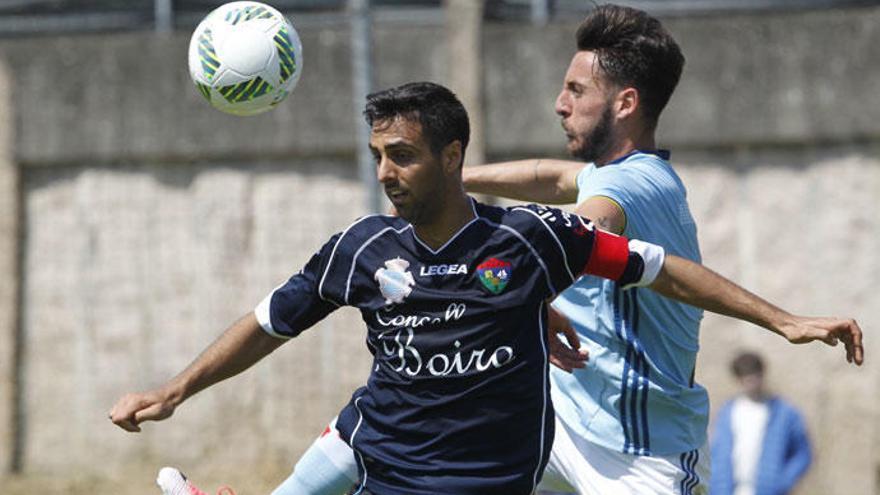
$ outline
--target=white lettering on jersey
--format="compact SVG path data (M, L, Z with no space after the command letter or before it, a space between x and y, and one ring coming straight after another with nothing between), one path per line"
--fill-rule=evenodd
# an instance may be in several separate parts
M573 225L571 221L571 214L563 210L559 211L561 212L565 226L571 228Z
M514 352L511 346L500 346L490 353L485 349L476 349L463 353L459 350L461 346L460 341L456 340L453 345L454 349L446 352L439 352L430 357L424 367L431 376L463 375L472 369L482 373L490 368L501 368L514 360ZM413 344L414 333L411 328L397 329L393 334L389 331L383 332L379 335L379 339L382 343L382 349L386 356L390 357L389 364L395 372L404 372L410 376L416 376L423 368L423 362L421 354ZM395 359L400 361L395 366L391 363Z
M396 315L384 321L379 312L376 312L376 319L378 323L384 327L400 328L402 327L417 328L427 324L432 324L440 323L442 320L438 317L423 315Z
M483 372L491 368L501 368L514 360L513 347L500 345L491 352L484 348L464 352L460 350L461 344L459 340L454 341L452 350L436 353L425 360L421 351L414 345L415 336L414 329L429 325L434 325L461 320L467 311L467 304L453 302L447 307L443 316L421 315L388 314L387 310L377 311L375 315L377 323L389 329L380 333L378 337L382 351L388 359L388 365L396 372L416 377L423 369L433 376L461 375L473 370Z
M421 357L417 349L410 345L414 337L413 330L407 327L407 337L405 343L401 343L401 330L397 330L393 337L394 347L388 348L387 341L389 337L388 332L384 332L379 335L379 340L382 341L383 350L387 356L392 356L396 354L400 362L398 366L392 368L395 372L399 372L403 371L410 376L414 376L418 374L422 367L422 362Z
M424 277L428 276L445 275L452 275L467 274L467 264L442 264L440 265L431 265L427 266L421 265L419 275Z
M557 219L554 213L554 211L542 205L538 205L536 209L539 217L544 220L547 220L554 223Z
M427 324L438 324L445 321L446 322L457 320L463 317L467 309L465 303L451 303L446 310L444 319L437 316L423 315L405 315L399 314L383 319L382 314L384 312L376 311L375 316L377 321L382 327L400 328L402 327L417 328Z
M446 311L446 321L455 320L459 320L463 316L466 311L466 305L463 303L453 303L449 305Z

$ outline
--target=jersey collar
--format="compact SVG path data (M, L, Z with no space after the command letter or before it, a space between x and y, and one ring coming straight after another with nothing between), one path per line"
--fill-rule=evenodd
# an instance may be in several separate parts
M604 165L612 165L621 163L624 161L637 154L648 154L657 156L662 159L667 161L670 159L671 153L668 149L646 150L639 150L637 149L619 158L609 162Z
M471 207L473 214L473 218L461 227L441 246L435 250L421 240L416 233L414 228L410 223L410 229L414 238L417 243L427 250L433 255L437 255L441 252L463 233L466 229L480 218L476 208L476 201L471 197L469 197Z

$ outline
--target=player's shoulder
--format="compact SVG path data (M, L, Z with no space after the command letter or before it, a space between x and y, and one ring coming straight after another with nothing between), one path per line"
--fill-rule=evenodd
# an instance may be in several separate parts
M525 204L503 207L475 203L475 211L478 216L488 228L499 229L504 231L508 234L528 239L533 239L560 229L574 229L580 233L593 228L576 215L560 209L538 204Z
M361 217L357 219L342 231L334 236L335 243L339 252L353 252L357 250L365 243L375 236L391 230L399 232L411 227L407 221L395 216L374 214Z
M638 179L649 180L666 180L671 179L677 175L668 160L669 154L641 153L634 153L609 166L600 167L598 174L607 174L610 176L619 176L628 180Z
M557 224L567 226L574 226L575 215L561 209L538 204L522 204L499 209L500 219L498 223L515 230L527 236L532 235L536 230L543 231L554 228Z
M481 218L498 224L509 225L514 223L526 221L543 211L546 207L535 204L518 204L510 206L500 206L488 205L477 203L476 212Z
M366 233L370 232L374 233L378 231L390 228L397 229L407 228L410 224L405 220L397 216L380 214L373 214L360 217L350 224L347 230L359 233Z
M669 155L667 154L660 155L648 153L641 153L631 159L623 169L633 176L633 180L660 187L668 192L675 192L676 194L684 192L684 186L683 182L671 164L668 159Z
M581 196L588 195L607 195L618 201L625 200L630 197L635 197L665 195L682 195L685 187L667 160L662 156L650 153L635 153L597 169L587 181L580 183L581 189Z
M511 221L521 221L532 222L544 215L548 215L560 210L557 208L531 203L533 204L524 204L511 206L505 209L505 217Z
M401 232L410 227L409 223L397 217L386 215L369 215L357 219L343 230L333 235L330 239L322 248L319 254L320 262L320 280L318 286L318 294L323 299L330 300L339 305L348 304L347 282L358 255L364 251L364 247L389 231Z
M489 228L498 228L505 229L521 227L525 223L529 221L527 215L524 215L524 211L535 211L537 205L528 205L502 206L488 205L474 201L474 211L478 218Z

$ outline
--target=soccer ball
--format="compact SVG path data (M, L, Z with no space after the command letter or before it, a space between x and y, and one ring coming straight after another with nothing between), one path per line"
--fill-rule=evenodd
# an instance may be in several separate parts
M291 92L299 80L302 70L302 47L298 34L291 23L273 7L254 1L237 1L222 5L207 15L193 32L189 47L189 68L191 76L200 93L218 110L237 115L254 115L272 109Z

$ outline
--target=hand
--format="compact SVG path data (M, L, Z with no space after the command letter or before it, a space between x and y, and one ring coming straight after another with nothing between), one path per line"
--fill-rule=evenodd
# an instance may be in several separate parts
M587 350L580 350L581 343L576 332L567 318L548 304L548 338L550 354L550 362L559 368L570 373L576 368L584 368L589 356ZM567 345L558 337L560 333L564 335Z
M851 319L816 317L794 317L794 319L783 325L781 329L782 334L792 343L799 344L820 340L830 346L836 346L840 340L845 344L847 362L859 365L863 363L864 352L862 342L862 331L856 321Z
M111 421L122 429L131 432L141 432L140 423L147 420L158 421L166 419L172 415L176 406L167 393L161 390L154 390L146 392L126 394L118 400L111 410L108 416Z

